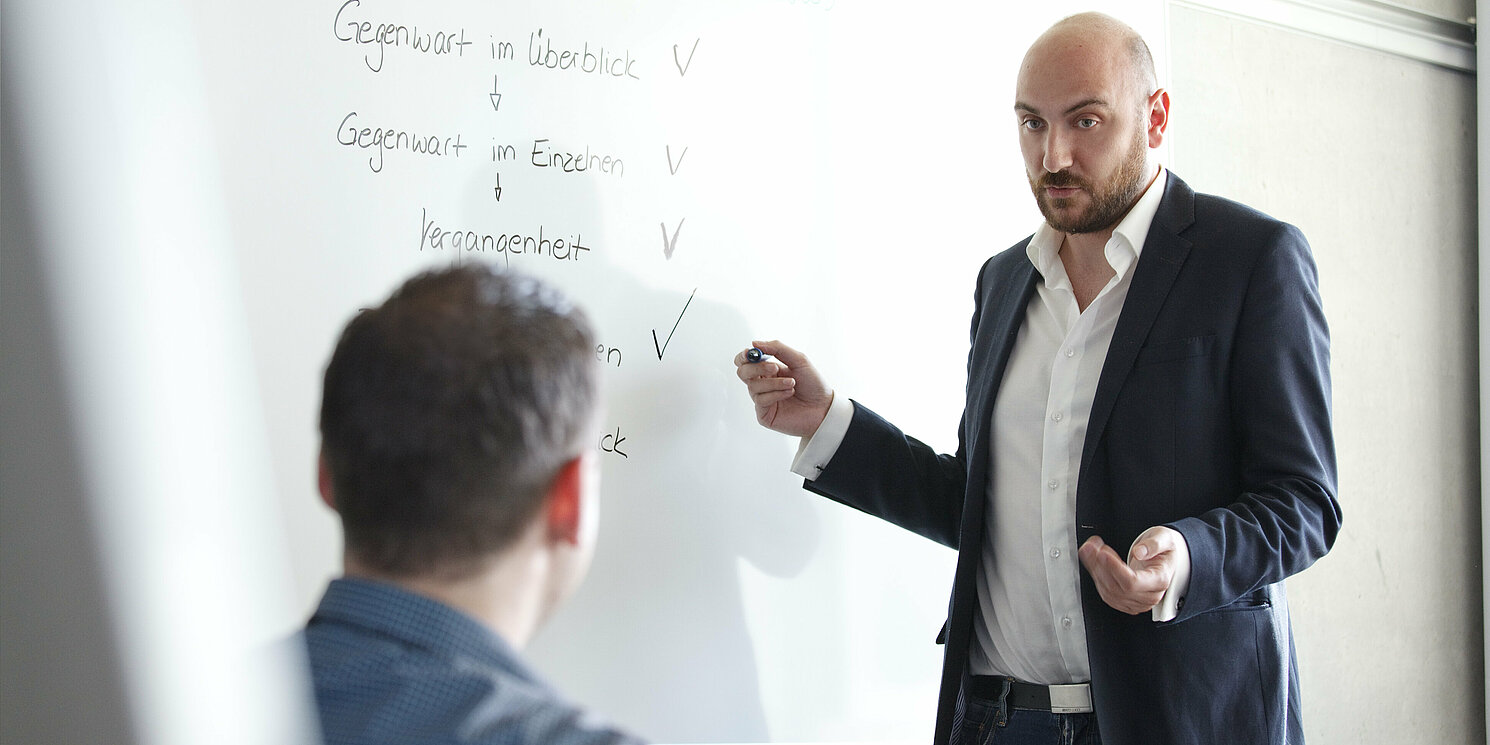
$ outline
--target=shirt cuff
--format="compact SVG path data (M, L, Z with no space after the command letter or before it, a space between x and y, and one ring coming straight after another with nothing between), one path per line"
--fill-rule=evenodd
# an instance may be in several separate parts
M1178 541L1178 546L1175 550L1175 559L1174 572L1170 585L1158 603L1151 611L1151 619L1156 622L1165 622L1174 620L1177 616L1188 590L1191 572L1191 564L1187 541L1179 531L1163 526L1158 526L1147 530L1135 539L1134 546L1155 530L1164 529L1174 530ZM1128 551L1131 556L1132 545Z
M852 419L854 409L852 402L846 397L834 394L828 413L811 438L801 438L797 453L791 465L792 472L808 480L815 480L833 457L843 440Z

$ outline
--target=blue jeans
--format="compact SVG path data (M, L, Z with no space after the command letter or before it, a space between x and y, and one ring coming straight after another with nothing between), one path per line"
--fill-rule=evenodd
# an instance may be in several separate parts
M1069 714L1055 714L1048 711L1020 709L1007 705L1007 684L1003 694L996 699L986 699L969 694L964 698L965 707L960 741L953 745L1100 745L1101 741L1094 713Z

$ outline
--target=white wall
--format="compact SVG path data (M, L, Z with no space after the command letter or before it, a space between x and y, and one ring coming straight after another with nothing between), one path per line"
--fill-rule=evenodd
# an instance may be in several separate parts
M1195 10L1175 8L1170 12L1175 169L1196 188L1236 198L1299 226L1314 247L1332 336L1335 418L1344 524L1337 546L1317 565L1288 583L1301 666L1306 729L1311 743L1484 742L1484 687L1480 567L1476 218L1475 77L1468 74Z

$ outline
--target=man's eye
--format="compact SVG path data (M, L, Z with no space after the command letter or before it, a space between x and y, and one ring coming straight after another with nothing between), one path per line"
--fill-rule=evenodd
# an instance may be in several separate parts
M1044 124L1038 120L1029 119L1021 122L1022 128L1033 131L1040 129Z
M1086 117L1077 120L1077 126L1084 129L1088 129L1097 125L1097 119Z

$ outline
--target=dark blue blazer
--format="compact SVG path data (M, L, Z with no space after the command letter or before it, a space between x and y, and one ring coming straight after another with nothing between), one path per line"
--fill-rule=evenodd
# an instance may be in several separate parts
M1283 581L1330 550L1341 523L1330 412L1329 340L1310 249L1299 230L1239 204L1193 191L1173 173L1147 237L1096 390L1081 462L1077 499L1078 542L1096 533L1120 551L1151 525L1168 525L1186 536L1193 574L1177 619L1163 623L1114 611L1102 601L1085 570L1081 574L1094 703L1102 740L1109 745L1172 743L1302 743L1298 679ZM858 404L841 448L809 489L959 550L948 620L942 634L945 657L935 743L946 743L961 724L961 698L977 606L975 578L983 547L992 408L1008 358L1039 276L1026 256L1027 239L985 262L977 284L965 408L956 454L939 454Z

